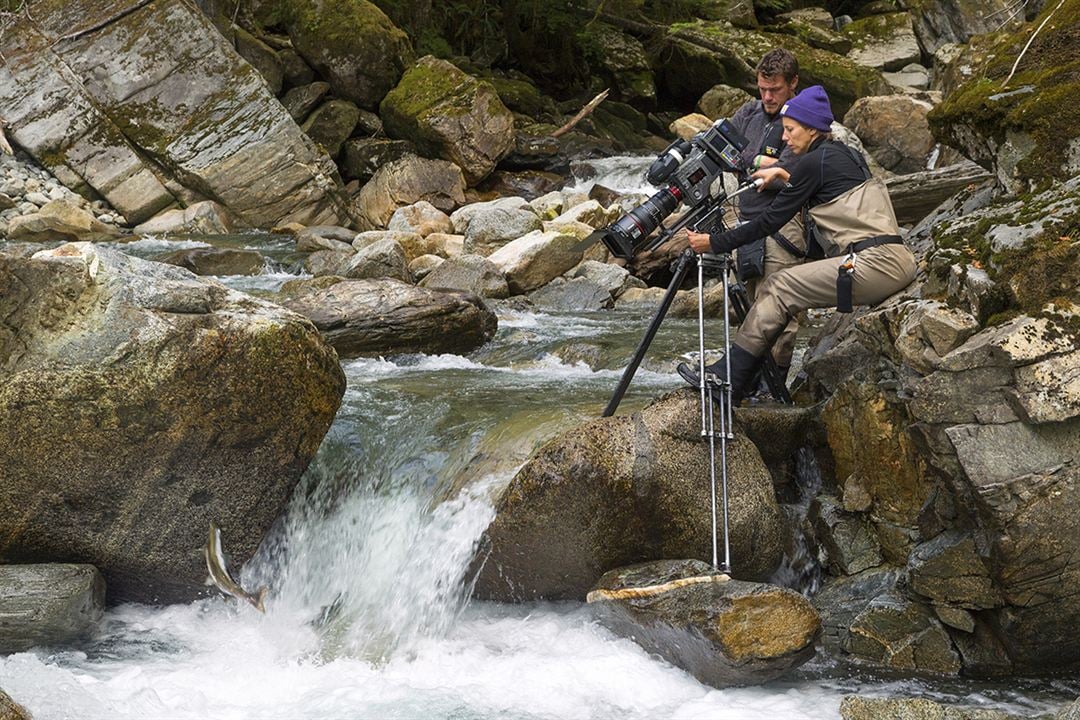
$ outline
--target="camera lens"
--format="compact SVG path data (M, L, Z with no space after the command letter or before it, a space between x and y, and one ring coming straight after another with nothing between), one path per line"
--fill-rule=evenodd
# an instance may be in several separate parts
M642 243L678 205L680 201L678 188L670 187L662 189L646 200L639 206L610 226L602 239L606 247L616 256L626 259L630 259Z

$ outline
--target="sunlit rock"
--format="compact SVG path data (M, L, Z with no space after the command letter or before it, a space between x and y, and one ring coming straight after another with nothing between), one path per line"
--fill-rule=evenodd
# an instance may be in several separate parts
M764 683L780 677L814 657L814 642L821 625L817 612L805 597L794 591L775 586L727 579L703 561L657 561L613 570L605 574L589 594L589 602L606 626L686 671L705 684L720 688Z
M0 495L0 532L6 539L0 558L5 562L82 561L98 566L108 584L110 602L168 603L189 600L204 592L205 564L200 552L211 519L227 531L235 564L246 562L279 515L330 425L344 391L344 378L336 355L308 321L297 314L170 265L141 260L84 242L24 256L0 252L0 314L6 318L0 337L0 465L5 469L5 492Z

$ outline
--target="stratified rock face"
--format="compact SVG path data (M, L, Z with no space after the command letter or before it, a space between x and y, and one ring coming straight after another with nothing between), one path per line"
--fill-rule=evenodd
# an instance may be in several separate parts
M655 653L709 685L723 687L758 684L776 679L814 656L814 641L821 626L817 612L805 597L796 592L775 586L727 579L701 560L655 561L606 572L588 598L590 605L598 611L602 622L617 633L629 637L651 653Z
M327 79L337 96L351 101L364 108L374 109L396 83L415 57L406 34L395 26L377 6L365 0L285 0L275 3L263 3L260 12L269 24L284 24L297 51L323 77Z
M344 280L323 288L316 285L313 292L283 301L286 306L310 318L329 343L343 356L372 356L396 353L467 353L491 339L497 328L497 316L475 295L468 292L422 288L392 279L370 279L366 280Z
M1080 174L1080 140L1074 131L1075 111L1071 101L1080 93L1080 37L1075 30L1080 24L1080 10L1075 3L1046 3L1038 17L1016 32L992 35L953 62L971 75L927 116L936 138L961 151L965 156L995 172L1001 185L1018 194L1044 183L1048 178L1067 179ZM1035 36L1006 86L1005 81L1035 30L1052 12L1054 17Z
M0 653L22 652L37 646L56 646L73 642L88 634L103 613L106 589L104 579L94 566L70 564L32 564L28 565L6 564L0 566L0 615L3 619L3 633L0 637ZM4 707L0 703L0 718L10 717L2 712Z
M518 473L497 502L497 517L488 529L478 562L483 562L475 591L479 597L502 600L583 598L605 571L637 562L674 557L712 558L709 449L700 436L700 408L696 394L680 391L663 397L638 414L598 419L549 441ZM769 474L754 445L741 436L728 446L729 498L733 575L750 579L764 578L776 568L782 555L781 518Z
M423 58L405 73L397 87L387 95L380 105L380 113L388 134L393 137L412 141L422 153L451 161L461 168L469 185L474 185L489 174L500 159L510 152L514 143L514 116L502 103L493 87L466 74L447 61L428 56Z
M856 63L868 67L886 70L897 70L920 59L920 50L913 28L911 15L905 11L891 14L873 15L859 19L847 25L842 29L842 33L851 39L853 46L847 56Z
M1004 30L1015 30L1022 22L1022 17L1013 12L1009 0L919 0L908 5L914 18L914 31L924 52L931 55L946 43L965 43L974 35Z
M12 138L71 189L93 188L132 223L140 223L172 203L214 198L248 226L269 226L280 221L349 223L349 217L333 164L297 127L255 69L244 61L198 9L188 3L126 0L46 0L34 4L33 22L21 16L3 35L1 49L7 61L0 66L0 113Z
M344 378L334 353L302 317L172 266L141 260L82 242L31 255L17 248L0 254L0 313L6 320L0 332L0 467L4 467L5 491L0 497L0 558L6 562L91 562L99 568L108 582L110 602L171 602L188 600L201 594L206 571L200 551L210 520L222 527L236 562L246 562L279 514L330 425L344 391Z

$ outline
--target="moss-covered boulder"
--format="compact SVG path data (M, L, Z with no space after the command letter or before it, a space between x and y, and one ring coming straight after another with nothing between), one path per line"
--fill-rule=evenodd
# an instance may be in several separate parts
M374 109L394 86L415 58L409 39L376 5L366 0L278 0L261 4L258 18L267 25L280 25L286 28L295 48L311 67L330 83L336 96L352 101L363 108Z
M387 133L392 137L410 140L425 155L446 159L461 167L467 182L473 186L491 172L498 161L512 149L514 141L514 118L489 83L475 79L444 60L426 56L409 69L398 84L381 102L380 111Z
M98 566L107 581L110 602L168 603L193 599L204 592L205 564L200 553L210 521L218 523L230 539L229 549L240 564L248 560L280 513L331 424L346 385L336 355L308 321L298 315L169 265L141 260L88 243L74 243L30 255L17 249L0 252L0 314L6 319L0 334L0 467L4 467L4 492L0 494L0 562L84 562Z
M708 446L700 436L700 408L697 394L679 390L661 398L637 414L593 420L550 441L517 473L496 504L496 517L487 531L477 560L484 562L475 588L478 596L500 600L549 599L582 599L606 571L630 564L673 557L711 559L712 539ZM766 578L778 565L782 552L781 518L769 474L754 444L741 435L728 446L728 478L733 576L750 579Z
M914 30L922 50L930 56L944 45L950 43L966 43L975 35L1003 30L1014 31L1023 21L1022 16L1014 12L1010 0L908 0L906 5L914 21Z
M725 23L696 22L672 25L651 57L662 88L670 94L672 100L690 107L717 82L756 93L755 67L765 53L776 47L786 48L796 56L800 64L800 86L820 84L828 91L835 117L842 117L858 98L870 95L890 94L890 86L878 70L860 65L845 57L813 47L790 35L735 29Z
M857 64L885 70L898 70L920 59L920 48L914 33L911 15L906 12L877 14L855 20L842 28L841 32L851 40L852 47L847 56Z
M581 41L595 73L604 79L606 84L613 88L618 99L646 109L652 108L656 101L656 89L652 70L644 47L639 40L610 25L598 22L589 24L582 33Z
M1080 1L1070 0L1059 8L1057 3L1049 3L1038 17L1019 31L990 37L983 43L969 80L948 96L927 116L936 138L958 149L971 159L996 173L1000 183L1012 191L1021 192L1052 178L1064 179L1080 174L1080 140L1075 131L1075 99L1080 91ZM1008 84L1004 82L1035 29L1053 14L1025 52Z
M330 100L317 107L308 117L301 127L310 138L321 146L330 157L336 157L340 152L343 144L349 138L357 124L360 110L352 103L345 100Z

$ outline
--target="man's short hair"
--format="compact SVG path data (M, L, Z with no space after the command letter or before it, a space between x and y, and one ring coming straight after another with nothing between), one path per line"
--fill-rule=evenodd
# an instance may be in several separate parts
M756 68L757 73L767 78L782 75L785 81L790 83L799 75L799 66L796 57L786 49L780 48L774 48L766 53L761 59Z

